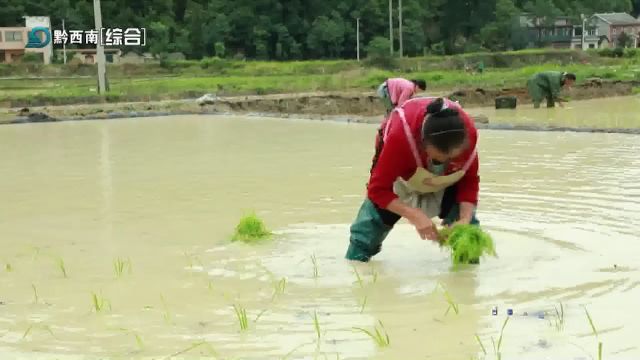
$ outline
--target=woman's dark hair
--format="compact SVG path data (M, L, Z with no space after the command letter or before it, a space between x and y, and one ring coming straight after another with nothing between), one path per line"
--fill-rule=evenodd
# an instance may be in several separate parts
M445 103L443 98L437 98L427 105L427 111L422 129L422 137L424 146L431 145L440 151L445 153L449 153L454 149L464 145L467 138L464 122L460 116L458 110L447 108L443 110Z
M564 76L565 79L567 79L571 80L576 81L576 75L572 73L565 73Z
M426 90L426 84L425 80L419 79L415 79L411 80L411 81L422 90Z

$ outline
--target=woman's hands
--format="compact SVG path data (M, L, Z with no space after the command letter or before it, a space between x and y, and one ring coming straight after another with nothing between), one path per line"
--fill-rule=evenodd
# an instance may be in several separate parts
M412 208L408 214L407 219L415 228L422 240L428 239L429 240L438 241L438 231L435 225L431 219L419 209Z
M436 226L430 218L421 210L417 208L414 208L405 204L398 199L394 199L387 207L387 209L407 219L416 229L420 237L424 240L428 239L438 242L438 232Z

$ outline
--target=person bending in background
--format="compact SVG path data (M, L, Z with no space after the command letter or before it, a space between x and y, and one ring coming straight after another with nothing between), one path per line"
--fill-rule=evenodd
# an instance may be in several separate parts
M378 87L377 94L382 99L386 109L387 116L395 107L400 106L416 94L419 89L423 91L426 90L426 82L421 79L408 80L403 78L389 78Z
M350 229L350 241L346 255L346 259L366 262L381 251L382 242L399 219L403 216L414 226L421 238L437 241L438 237L437 228L431 219L437 216L443 219L443 225L467 224L480 225L474 213L478 202L479 186L479 163L476 147L478 133L471 118L456 102L441 98L414 98L393 110L387 121L381 125L376 141L376 148L367 189L367 195Z
M560 92L563 87L570 88L575 83L576 79L575 74L564 72L548 71L538 73L532 76L527 83L528 92L532 99L535 108L539 108L542 100L546 98L548 108L554 107L557 101L562 108L565 101L567 100L559 97Z

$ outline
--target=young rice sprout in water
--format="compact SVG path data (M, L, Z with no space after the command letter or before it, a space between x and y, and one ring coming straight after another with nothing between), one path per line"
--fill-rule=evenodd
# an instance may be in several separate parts
M250 243L269 238L272 234L266 227L263 221L254 214L249 214L251 215L244 216L236 227L235 232L231 240L234 241L240 241Z
M116 275L116 277L120 278L125 272L125 269L130 275L132 271L132 267L130 259L126 259L117 258L114 262L114 271Z
M63 275L64 279L65 278L69 277L67 275L66 267L63 259L61 258L57 258L56 261L58 267Z
M24 339L35 329L41 329L47 332L53 337L55 338L55 336L50 326L46 325L36 324L31 324L26 330L21 338Z
M493 336L491 339L493 344L494 352L498 360L502 359L501 358L501 351L500 353L503 338L504 330L509 320L509 316L508 318L507 316L502 326L499 337L497 347L493 338Z
M585 312L592 330L593 335L595 336L598 341L598 360L602 360L602 352L603 344L599 339L598 332L594 324L593 320L585 306Z
M99 313L107 309L107 308L111 310L111 305L109 301L93 292L92 295L92 302L94 310L98 313Z
M34 303L38 304L39 299L36 287L33 283L32 285L32 289L34 294Z
M317 339L320 340L321 336L321 332L319 320L317 315L317 311L314 310L314 314L313 318L314 324L314 328L316 332L317 336Z
M317 279L319 274L318 269L318 265L317 260L315 254L312 254L310 258L313 265L313 277Z
M374 340L375 343L380 347L386 347L390 345L390 339L387 333L381 320L378 321L380 326L378 329L378 325L375 326L373 332L363 328L354 327L353 329L361 332L367 335Z
M239 325L241 331L245 331L247 330L249 325L247 316L246 309L241 307L242 306L234 305L233 306Z

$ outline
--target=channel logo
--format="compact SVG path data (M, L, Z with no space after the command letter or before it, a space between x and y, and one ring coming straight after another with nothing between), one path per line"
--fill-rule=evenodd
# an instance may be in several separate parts
M50 43L51 39L51 34L48 28L44 27L34 27L28 34L28 41L25 47L28 48L44 48ZM38 32L44 34L44 38L43 40L38 36Z
M539 312L531 315L531 316L535 316L539 319L544 319L546 314L544 314L546 313L541 311ZM497 306L493 306L491 312L492 316L498 316L499 311ZM512 308L508 308L506 311L507 316L513 316L514 312ZM520 315L525 317L530 316L528 312L525 312Z

